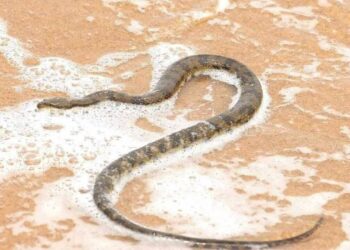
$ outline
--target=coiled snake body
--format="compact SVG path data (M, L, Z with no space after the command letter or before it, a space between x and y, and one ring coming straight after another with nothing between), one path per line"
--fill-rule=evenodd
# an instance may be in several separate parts
M173 149L186 147L201 140L207 140L218 134L229 130L250 120L261 104L262 98L262 88L257 78L246 66L235 60L221 56L211 55L195 55L180 60L171 65L161 77L153 91L142 96L131 96L126 94L108 90L96 92L79 99L52 98L44 100L38 104L38 108L51 107L66 109L78 106L88 106L106 100L143 105L158 103L172 96L184 82L196 72L203 69L220 69L235 73L240 80L241 94L235 106L225 112L190 127L171 134L135 150L125 155L113 162L98 175L94 188L94 200L99 209L112 220L133 231L151 236L177 240L197 247L239 249L250 249L257 246L264 246L271 247L297 241L305 238L312 234L321 224L322 216L312 228L300 234L287 238L269 241L239 241L192 237L154 230L135 223L129 220L118 211L108 196L114 189L114 185L122 176L126 175L146 162L152 160Z

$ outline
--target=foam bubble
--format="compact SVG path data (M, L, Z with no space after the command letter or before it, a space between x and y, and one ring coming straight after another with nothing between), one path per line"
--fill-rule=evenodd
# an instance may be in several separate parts
M232 8L229 0L218 0L217 2L216 11L219 12L225 12L226 9L228 9Z
M127 29L128 31L137 35L139 35L143 34L144 27L137 21L135 20L131 20L130 24L127 27Z

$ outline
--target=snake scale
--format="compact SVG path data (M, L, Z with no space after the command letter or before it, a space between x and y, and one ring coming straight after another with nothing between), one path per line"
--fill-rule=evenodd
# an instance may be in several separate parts
M99 209L113 221L135 232L151 236L175 240L197 247L221 249L252 249L260 246L271 247L298 241L311 235L320 225L322 221L322 216L313 227L303 233L283 239L267 241L240 241L190 237L151 229L130 221L117 210L108 195L114 190L114 186L122 176L128 174L146 162L155 159L173 149L184 148L196 142L207 140L236 126L241 125L250 120L261 104L263 95L261 85L254 73L241 63L233 59L215 55L197 55L184 58L172 64L164 73L153 90L145 95L133 96L110 90L99 91L78 99L53 98L44 100L38 104L38 108L49 107L67 109L79 106L88 106L106 100L141 105L147 105L157 103L171 97L194 73L204 69L220 69L236 74L240 81L241 94L236 104L230 109L205 121L200 122L195 125L171 134L126 154L113 162L98 175L94 188L94 200Z

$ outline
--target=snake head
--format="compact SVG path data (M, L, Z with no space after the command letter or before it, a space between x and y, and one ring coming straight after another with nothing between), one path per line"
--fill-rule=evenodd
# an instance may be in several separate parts
M44 108L51 107L63 109L67 109L72 108L72 104L70 100L69 99L57 97L58 98L45 99L37 104L37 106L39 109Z

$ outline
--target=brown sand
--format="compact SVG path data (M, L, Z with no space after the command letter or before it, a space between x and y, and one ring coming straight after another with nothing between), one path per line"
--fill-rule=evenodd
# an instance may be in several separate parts
M56 1L18 0L6 1L0 0L0 17L7 22L9 35L19 39L36 57L51 56L60 56L82 64L91 63L104 54L114 51L129 51L146 49L159 42L176 42L197 48L198 52L224 55L238 59L250 67L259 76L266 75L272 101L269 119L259 127L251 129L240 139L226 145L222 149L206 154L203 167L219 167L219 163L229 162L232 156L239 155L247 164L263 153L267 155L281 154L300 158L318 173L311 182L291 181L285 191L286 196L306 196L320 192L342 192L344 188L336 182L350 183L350 158L336 158L314 161L318 157L344 151L345 146L350 144L349 136L340 131L342 127L349 127L350 94L349 61L344 61L342 55L334 49L321 49L320 42L321 36L335 46L342 45L349 49L350 41L350 5L349 1L331 1L323 6L314 1L279 1L279 7L286 8L279 13L275 10L255 8L246 1L238 1L232 8L198 20L180 15L191 10L214 11L217 1L180 1L153 3L141 11L133 4L122 1L105 8L99 0ZM46 248L67 237L77 237L74 229L77 219L96 227L101 226L86 214L79 218L66 218L56 221L55 229L44 224L34 224L30 221L23 221L23 233L17 233L9 226L24 218L16 217L17 212L33 213L38 205L35 201L36 193L48 183L75 175L67 168L51 168L47 171L35 175L23 173L18 176L7 176L0 184L0 249L12 249L29 247ZM201 77L190 85L185 86L177 99L175 111L168 118L173 119L184 109L192 108L186 118L192 120L203 120L226 109L234 93L222 83ZM345 193L323 206L329 215L325 218L325 223L309 240L282 249L334 249L347 238L341 223L341 214L350 212L350 195ZM43 92L29 88L26 83L17 78L18 70L0 53L0 108L9 107L32 99L65 94ZM139 178L129 183L123 191L118 207L133 220L151 226L166 224L166 220L156 215L139 214L133 211L149 202L148 191L143 180ZM134 67L137 73L125 81L125 91L134 94L145 93L149 88L151 70L148 56L138 56L127 63L110 70L109 77L120 81L120 74ZM311 225L315 218L301 217L296 220L292 218L285 218L285 222L268 229L269 233L250 237L256 239L273 239L283 237L283 229L293 232L301 231ZM280 91L289 87L307 88L311 90L297 94L293 103L285 103ZM135 125L151 133L160 133L164 129L142 117ZM300 14L288 14L286 10L299 6L310 6L315 16ZM144 27L142 34L130 33L126 28L132 20L138 20ZM132 237L107 234L105 240L122 241L132 244L138 244ZM40 160L33 152L24 159L29 168L36 166ZM317 73L311 77L304 65L309 65L318 61ZM213 101L207 101L203 99L209 85L213 87ZM216 18L231 21L230 25L209 24ZM295 21L283 26L282 14L293 17ZM306 147L312 150L313 154L306 154L294 149L298 147ZM311 32L301 26L310 24L313 20L317 20ZM302 175L295 170L283 174L290 177ZM250 198L266 200L275 199L268 195ZM60 130L59 125L49 124L46 129ZM248 184L255 176L241 176ZM28 59L27 64L36 64L36 58ZM266 69L272 66L278 70L268 73ZM87 16L94 16L94 21L87 21ZM281 199L278 204L289 206ZM0 163L0 171L5 164ZM158 28L154 32L149 28ZM292 69L290 74L285 69ZM325 117L321 120L317 115ZM90 195L90 190L84 190ZM296 224L290 226L291 221Z

